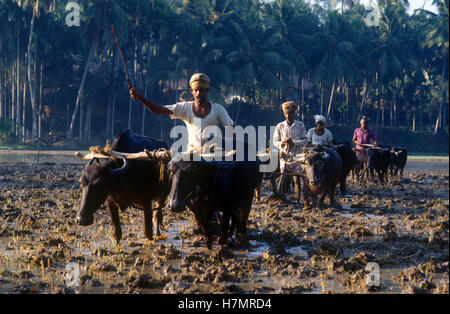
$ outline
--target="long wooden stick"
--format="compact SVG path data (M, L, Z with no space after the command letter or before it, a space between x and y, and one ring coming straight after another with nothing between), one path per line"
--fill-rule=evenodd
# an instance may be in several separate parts
M113 24L111 24L111 29L114 37L115 43L117 47L122 60L126 77L128 84L128 88L131 89L132 87L131 82L129 78L128 70L127 69L125 60L121 49L119 43L118 37L116 33L115 28Z

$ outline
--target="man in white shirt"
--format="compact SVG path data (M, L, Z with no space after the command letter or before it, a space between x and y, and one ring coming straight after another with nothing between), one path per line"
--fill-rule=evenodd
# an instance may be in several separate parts
M281 156L285 154L290 155L299 153L301 147L307 143L307 133L303 122L294 119L296 112L296 107L294 101L289 101L282 104L283 113L286 120L277 125L273 138L273 145L280 150ZM280 170L282 173L287 172L299 172L299 167L295 165L287 165L284 158L280 158ZM283 175L280 181L280 192L283 193L287 190L286 184L290 181L286 179L287 175ZM299 177L295 176L293 177L298 201L300 201L300 182Z
M146 108L155 113L160 114L169 114L171 119L179 119L184 121L188 130L189 142L189 150L200 151L202 147L208 140L203 132L206 127L211 126L233 126L234 123L223 106L216 103L210 103L207 99L210 81L208 75L201 73L195 73L190 80L190 91L194 97L194 101L181 102L171 105L161 106L148 100L144 97L134 88L130 88L130 94L132 98L140 101Z
M289 101L282 104L282 109L286 120L277 124L273 138L273 143L275 147L286 154L290 153L294 154L299 152L300 148L307 143L307 135L305 127L303 122L294 119L296 113L295 102Z

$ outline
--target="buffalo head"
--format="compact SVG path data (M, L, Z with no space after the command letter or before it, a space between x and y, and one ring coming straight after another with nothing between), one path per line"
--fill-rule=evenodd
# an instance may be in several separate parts
M308 154L305 158L304 166L303 168L305 172L306 181L312 193L316 194L324 188L326 184L327 172L327 166L326 164L330 155L324 152L319 152L313 151Z
M115 169L108 168L108 164L99 165L101 164L94 165L92 160L85 166L79 180L81 191L81 201L80 208L76 220L79 225L84 226L92 224L94 219L94 214L100 207L104 203L110 192L111 184L115 181L115 177L126 173L129 169L129 164L126 158L123 156L123 163L122 167Z

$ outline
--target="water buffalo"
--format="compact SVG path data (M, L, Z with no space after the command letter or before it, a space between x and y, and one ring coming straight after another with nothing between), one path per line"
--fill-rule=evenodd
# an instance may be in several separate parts
M313 206L316 206L317 196L319 196L319 208L322 209L324 198L328 192L330 199L330 206L338 206L334 199L334 194L336 186L342 176L343 168L342 159L336 151L325 147L317 146L306 154L303 168L305 173L303 177L304 197L304 203L307 208L310 203L310 192L313 196Z
M246 226L258 180L260 180L258 162L244 161L237 162L213 161L186 161L173 159L168 163L168 168L172 181L171 191L168 198L169 208L174 211L181 211L187 207L193 212L201 231L206 237L207 241L206 245L210 250L213 239L213 233L211 219L216 211L221 213L218 242L222 245L226 243L229 233L235 231L239 240L247 244Z
M153 233L159 236L159 225L162 219L161 209L170 189L170 183L166 166L167 161L157 160L128 160L124 157L122 160L110 159L105 163L95 163L93 158L83 169L79 181L81 189L81 200L80 209L77 216L78 225L87 226L93 223L95 213L104 203L108 209L111 215L113 226L113 234L118 243L123 235L120 225L119 210L124 211L129 205L144 210L145 237L152 239ZM112 146L112 150L130 153L140 152L145 149L152 150L159 148L168 148L165 143L131 133L128 129L119 134ZM152 201L157 201L157 209L152 212Z
M403 176L403 171L407 161L407 149L405 148L394 147L391 151L391 161L389 167L391 176L397 176L399 171L401 176Z
M347 194L346 179L350 172L358 161L355 152L353 151L350 143L346 141L335 141L337 146L336 150L342 159L343 167L341 178L339 179L340 187L341 194L343 195Z
M372 182L374 181L374 172L377 171L379 182L383 183L385 178L387 181L388 170L391 160L390 147L385 145L379 145L376 147L372 147L368 149L367 154L367 166L364 172L369 172Z

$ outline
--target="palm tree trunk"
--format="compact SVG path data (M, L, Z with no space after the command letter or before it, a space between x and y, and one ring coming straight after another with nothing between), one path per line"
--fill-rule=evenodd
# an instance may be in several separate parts
M91 139L91 126L92 108L92 104L90 103L87 108L86 116L85 129L85 137L87 142L90 143Z
M394 105L392 104L391 103L389 107L390 111L390 126L393 127L394 127L394 113L393 109Z
M238 106L237 111L236 109L236 113L234 117L234 121L233 119L235 125L239 124L238 123L238 121L242 105L242 100L240 100ZM246 86L248 85L244 84L241 92L240 95L244 95L244 92L247 87Z
M75 123L75 120L80 106L80 102L82 95L85 82L87 74L89 68L96 50L97 50L98 40L98 34L97 32L92 43L87 61L85 67L80 86L77 97L74 111L72 117L67 136L67 139L71 139L73 135L73 131Z
M323 88L323 83L321 82L319 83L320 87L320 114L324 115L323 114L324 110L324 98L323 93L324 95Z
M28 57L28 68L27 72L28 76L28 81L30 93L31 102L32 110L32 126L31 139L31 143L34 144L36 135L37 123L36 119L37 109L35 95L35 90L33 87L33 82L31 70L32 58L31 47L34 28L35 21L36 17L36 13L34 9L31 21L29 38L28 45L27 53Z
M330 97L328 106L327 115L327 120L329 120L329 119L332 103L334 93L335 85L335 81L333 81Z
M419 111L418 124L417 128L419 129L423 127L423 116L422 107L420 103L419 102L418 111Z
M16 135L20 140L21 124L21 117L20 113L21 108L20 103L20 92L19 94L20 88L20 82L21 81L17 80L18 84L16 85L18 86L17 91L17 96L16 115Z
M378 133L379 126L380 120L380 113L381 109L380 107L383 100L381 95L382 91L382 88L381 83L382 82L378 81L377 95L377 99L378 107L376 110L376 124L375 129L376 127L376 133Z
M141 131L141 135L144 135L145 127L145 120L146 108L147 107L143 106L142 110L142 116ZM146 99L147 95L147 90L148 88L146 83L144 83L145 85L144 92L144 96ZM174 120L176 120L175 118Z
M304 79L305 78L301 77L301 96L302 94L301 98L302 96L301 100L302 98L301 105L301 109L303 109L304 103Z
M440 86L441 90L441 97L439 111L435 126L434 133L435 134L437 133L439 126L442 126L442 114L445 98L445 90L444 86L445 82L445 72L447 68L447 59L448 53L444 53L444 60L441 75L441 82Z
M361 119L363 110L365 104L368 87L367 84L367 79L365 79L364 82L364 86L365 88L363 98L361 102L360 109L359 107L359 112L357 117L357 121L359 121Z
M109 140L110 139L109 134L111 119L111 108L112 104L111 101L111 97L108 97L107 113L105 127L105 133L104 133L107 140Z
M11 94L11 106L10 111L11 127L11 131L14 135L15 123L15 103L16 105L15 96L16 95L15 88L15 69L16 65L17 64L13 63L12 68L12 76L11 80L12 82L11 87L12 85Z
M346 107L344 111L344 124L347 124L348 120L349 112L349 87L347 83L345 81L345 91L346 103Z
M18 32L17 43L17 69L16 78L17 82L16 84L17 88L16 107L16 120L15 131L15 135L18 136L20 131L20 48L19 44L20 40L20 31Z
M23 82L23 96L22 115L22 142L25 143L26 139L26 134L25 130L26 130L25 126L26 120L26 94L27 89L26 86L27 79L25 75Z
M130 96L129 103L129 108L128 123L128 129L132 130L131 129L131 124L132 108L132 100Z
M3 72L4 71L0 72L0 119L3 118L3 79L2 81L3 76Z
M39 109L38 128L38 137L41 138L41 133L42 115L42 100L43 82L43 64L41 60L40 69L40 78L39 97Z
M70 120L70 101L68 96L66 96L66 134L68 134L70 125L69 118Z
M114 138L114 130L115 114L115 107L116 97L114 94L113 96L112 110L111 117L111 126L110 137L111 139Z
M80 111L79 128L79 140L81 143L83 136L83 124L84 114L86 113L83 113L84 99L83 95L82 97L81 95L80 104Z

